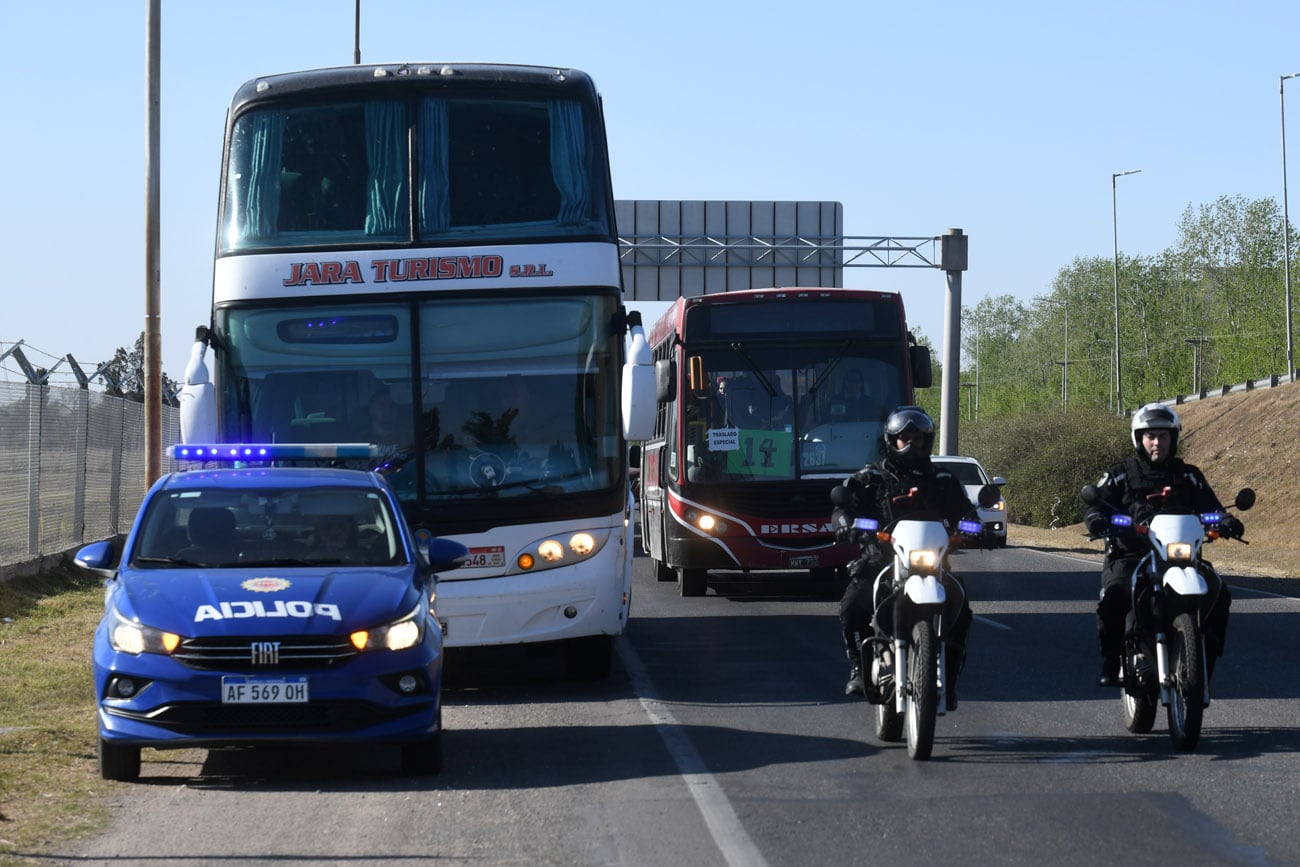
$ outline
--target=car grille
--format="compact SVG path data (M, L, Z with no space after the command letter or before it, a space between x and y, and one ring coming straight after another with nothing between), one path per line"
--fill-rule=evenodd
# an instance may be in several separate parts
M273 637L192 638L183 640L171 656L188 667L203 670L244 671L273 671L281 667L290 667L296 670L328 668L340 665L357 655L357 650L346 637L326 636L305 636ZM263 649L270 644L275 645L274 662L269 661Z

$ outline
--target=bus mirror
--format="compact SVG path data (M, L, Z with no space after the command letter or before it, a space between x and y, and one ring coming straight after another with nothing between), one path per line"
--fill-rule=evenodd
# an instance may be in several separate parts
M689 387L692 395L697 398L709 396L711 390L705 372L702 356L690 356L688 360L689 370Z
M656 398L659 403L671 403L675 398L676 374L675 363L670 359L662 359L655 363Z
M215 388L211 380L205 358L207 345L204 339L199 339L193 344L191 358L186 369L186 380L178 394L181 443L217 442L217 420Z
M658 370L647 364L638 364L628 363L623 366L623 377L621 389L621 409L624 437L628 442L639 442L649 439L653 433L656 417L656 405L652 397L656 384Z
M928 388L932 386L932 366L930 350L928 346L920 345L912 345L909 349L913 386L919 388Z

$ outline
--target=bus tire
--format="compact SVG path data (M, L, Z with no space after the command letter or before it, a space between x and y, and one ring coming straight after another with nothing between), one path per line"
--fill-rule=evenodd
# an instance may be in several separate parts
M653 560L655 575L657 582L673 582L677 580L677 573L675 569L658 560Z
M707 569L679 567L677 573L681 597L697 597L706 595L707 589Z

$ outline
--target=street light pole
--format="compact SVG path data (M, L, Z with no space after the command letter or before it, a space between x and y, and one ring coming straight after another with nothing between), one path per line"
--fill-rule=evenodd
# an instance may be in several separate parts
M1290 273L1290 245L1289 218L1287 202L1287 178L1284 87L1286 80L1298 77L1300 73L1280 76L1279 86L1281 130L1283 192L1284 238L1284 269L1285 303L1287 376L1289 381L1295 377L1295 364L1293 352L1291 284Z
M1118 177L1130 175L1143 171L1139 169L1120 172L1112 174L1112 213L1114 252L1114 334L1115 386L1116 410L1119 415L1123 415L1120 339L1120 317L1119 294L1117 222L1116 193L1116 181Z

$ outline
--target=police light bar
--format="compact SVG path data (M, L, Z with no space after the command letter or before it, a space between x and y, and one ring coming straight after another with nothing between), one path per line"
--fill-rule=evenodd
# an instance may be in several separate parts
M1200 517L1200 519L1203 524L1216 524L1221 522L1224 517L1223 512L1204 512Z
M217 461L276 461L299 460L366 459L378 457L378 446L366 443L342 443L324 444L302 443L295 444L283 443L251 444L179 444L171 446L168 451L170 457L178 460L212 462Z
M876 519L859 517L855 519L853 526L855 529L867 531L877 531L879 528L879 523Z
M1132 518L1127 515L1116 514L1111 517L1111 522L1113 526L1126 527L1132 526L1133 522Z
M983 527L980 522L968 520L961 520L958 524L959 531L969 534L977 534L982 532Z

